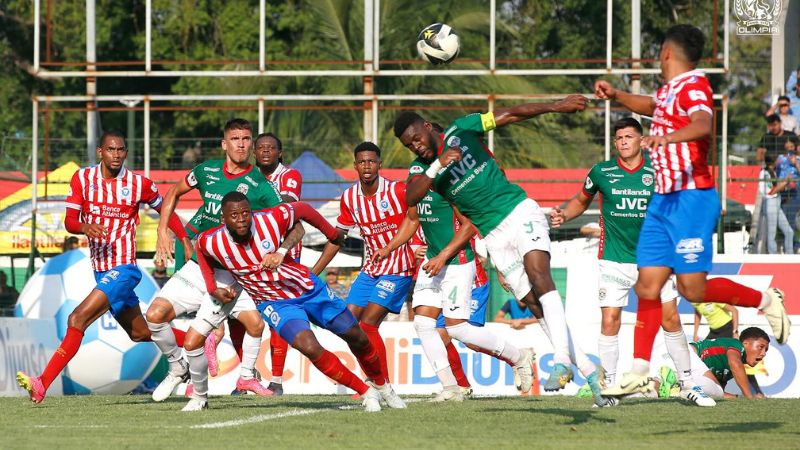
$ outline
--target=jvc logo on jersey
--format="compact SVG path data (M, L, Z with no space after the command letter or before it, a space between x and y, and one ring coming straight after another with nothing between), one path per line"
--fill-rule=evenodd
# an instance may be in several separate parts
M461 161L451 166L450 171L451 177L450 184L454 185L460 181L461 177L465 175L469 171L473 169L477 164L471 154L465 154Z
M431 204L427 203L418 203L417 206L418 214L421 215L427 216L432 214Z
M212 202L208 202L205 206L205 212L215 217L220 215L221 211L221 205L220 203Z
M625 210L639 210L643 211L647 209L647 203L648 199L644 198L622 198L620 203L616 204L615 207L616 209Z

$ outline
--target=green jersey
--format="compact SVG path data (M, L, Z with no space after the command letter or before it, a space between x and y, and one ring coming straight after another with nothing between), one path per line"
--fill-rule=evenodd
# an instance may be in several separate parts
M495 128L494 114L490 112L485 114L472 114L456 119L444 132L444 149L455 147L461 149L463 159L448 166L435 177L433 184L433 189L458 208L460 212L471 220L482 236L486 236L510 214L517 205L527 198L523 189L509 181L501 170L484 141L484 133ZM422 173L419 168L421 164L416 167L412 164L411 175ZM423 163L419 158L414 163Z
M723 387L733 377L728 360L727 351L732 349L740 353L743 362L745 359L745 351L743 345L739 340L731 338L716 338L718 339L704 340L697 342L691 343L699 357L706 365Z
M436 192L428 191L425 196L417 205L417 210L421 227L427 244L426 258L430 259L438 255L453 238L459 227L459 223L449 202ZM463 264L473 260L474 256L471 246L467 245L464 249L460 250L457 255L449 260L447 264ZM428 169L428 165L416 160L412 164L410 173L421 173Z
M638 168L630 170L620 165L618 159L606 161L594 165L587 175L583 188L584 194L592 198L598 191L601 195L601 216L600 221L601 233L598 258L621 263L636 263L636 247L648 204L654 189L654 171L647 156Z
M198 190L203 201L203 205L186 225L187 233L193 237L209 229L221 225L221 201L224 195L233 191L238 191L247 196L253 211L276 206L282 202L281 195L273 183L267 180L261 172L253 166L241 173L234 175L227 173L224 168L225 160L211 160L200 164L193 168L185 178L188 185Z

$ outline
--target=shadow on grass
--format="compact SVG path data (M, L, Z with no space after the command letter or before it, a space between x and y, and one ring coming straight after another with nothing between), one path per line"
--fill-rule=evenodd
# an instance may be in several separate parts
M651 433L654 435L670 435L678 433L686 433L697 432L706 433L710 432L721 433L749 433L773 430L779 428L785 424L778 422L736 422L707 426L709 425L700 426L693 428L685 428L668 430Z
M534 414L545 414L564 417L571 420L564 425L579 425L591 422L605 424L613 424L617 422L615 419L596 415L600 410L583 410L552 408L513 408L518 412L528 412ZM484 410L487 412L508 413L510 409L496 408Z

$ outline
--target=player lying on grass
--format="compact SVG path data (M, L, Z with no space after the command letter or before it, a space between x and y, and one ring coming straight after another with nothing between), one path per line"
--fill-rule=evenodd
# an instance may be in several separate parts
M792 327L784 307L783 292L772 287L763 293L725 278L707 279L714 253L712 238L722 209L708 162L708 154L713 122L713 95L709 81L697 67L702 55L705 39L702 31L692 25L682 24L667 29L659 55L661 75L666 82L653 96L633 94L615 89L608 81L600 80L594 84L597 98L614 100L632 112L652 117L650 135L642 139L642 147L650 149L650 159L655 170L655 190L642 226L636 252L639 275L634 288L639 300L633 347L634 358L632 370L617 381L617 385L604 390L602 394L615 396L633 391L648 383L649 363L655 337L662 321L662 309L659 295L665 283L675 273L679 293L690 302L717 302L761 309L772 328L778 343L786 343ZM700 388L681 391L687 399L711 405ZM689 367L689 349L678 354L671 354L673 359L682 358L681 367ZM678 374L680 381L690 382L691 374L682 369Z
M692 380L708 395L716 399L725 398L736 398L736 395L724 392L728 382L733 379L745 398L752 399L764 396L753 392L746 371L745 365L754 366L762 362L769 348L770 342L769 334L757 327L749 327L739 335L739 339L729 338L709 339L691 343L691 372ZM669 377L669 372L665 366L658 384L647 390L658 391L660 397L668 397L675 379L673 375Z
M21 372L16 373L19 386L27 390L33 403L42 402L50 385L78 351L85 331L96 320L109 310L134 342L151 341L151 334L139 306L139 300L134 291L142 276L136 262L136 229L139 223L139 206L145 204L160 212L163 199L152 181L125 168L124 163L128 152L122 134L109 131L101 136L96 152L100 163L94 166L79 169L72 177L66 203L65 229L74 234L85 234L88 238L96 286L68 317L68 327L65 337L40 376L34 377ZM180 239L188 240L179 218L170 212L165 223ZM183 331L171 330L167 323L166 330L183 341Z
M379 411L381 396L392 406L391 398L396 396L382 372L379 354L342 300L334 296L324 283L307 268L275 251L280 246L284 235L296 222L303 220L321 231L329 239L339 239L338 231L308 204L296 202L253 213L248 200L243 194L233 191L222 198L222 225L200 235L197 246L199 260L208 292L222 304L232 301L237 295L233 288L217 285L211 267L218 264L230 272L242 287L254 300L264 319L293 347L309 358L316 368L333 380L352 389L362 396L366 412ZM325 328L345 340L371 382L365 383L343 365L335 355L322 347L311 330L309 323ZM202 370L202 361L198 361L191 373L196 392L207 387L207 376ZM191 401L203 408L207 405L207 398L196 395ZM272 261L267 263L269 269L261 262L271 255Z

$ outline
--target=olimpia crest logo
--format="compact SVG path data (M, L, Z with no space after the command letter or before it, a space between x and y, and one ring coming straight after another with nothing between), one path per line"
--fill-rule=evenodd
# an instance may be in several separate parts
M737 28L737 34L742 35L775 35L780 33L780 17L782 9L782 0L735 0L734 7L734 11L738 19Z

